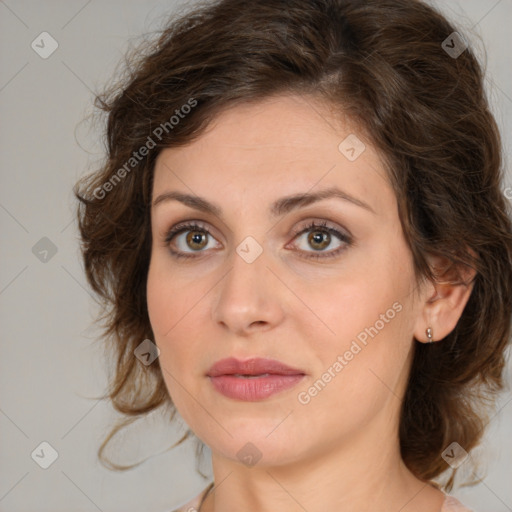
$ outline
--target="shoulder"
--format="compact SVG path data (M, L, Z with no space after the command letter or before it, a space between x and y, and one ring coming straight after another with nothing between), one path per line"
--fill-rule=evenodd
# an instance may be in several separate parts
M208 491L213 485L213 483L211 483L206 487L196 496L184 504L179 506L178 508L168 512L197 512L202 499Z
M447 494L441 510L440 512L474 512L473 510L468 508L462 504L459 500L452 496Z

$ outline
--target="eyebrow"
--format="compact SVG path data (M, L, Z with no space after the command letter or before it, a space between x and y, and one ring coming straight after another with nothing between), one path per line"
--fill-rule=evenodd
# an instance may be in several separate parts
M275 217L282 216L292 211L326 199L335 198L352 203L373 213L377 214L371 206L359 199L343 191L336 187L332 187L313 193L304 193L296 194L280 198L273 203L270 208L270 216ZM153 208L162 203L174 200L178 201L189 207L205 213L209 213L222 218L222 210L220 206L216 205L201 197L182 193L175 191L169 191L158 196L154 201L152 205Z

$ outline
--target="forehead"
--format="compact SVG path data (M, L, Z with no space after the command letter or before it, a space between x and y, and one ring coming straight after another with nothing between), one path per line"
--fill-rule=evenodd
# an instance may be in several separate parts
M251 191L260 199L267 196L270 202L274 196L298 193L337 185L351 194L361 196L376 209L385 209L394 198L379 155L354 123L334 113L328 106L311 97L287 95L270 98L259 102L238 105L221 112L200 136L188 145L164 149L158 156L155 167L154 192L171 189L203 196L241 199L241 193L247 198Z

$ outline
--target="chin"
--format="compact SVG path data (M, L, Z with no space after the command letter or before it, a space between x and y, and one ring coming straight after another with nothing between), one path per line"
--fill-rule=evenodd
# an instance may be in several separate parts
M299 438L295 439L284 427L280 432L282 425L276 428L279 422L266 420L257 422L251 420L249 425L246 421L238 425L228 422L223 423L224 428L229 432L231 436L222 430L223 434L221 438L212 436L212 430L208 430L203 438L200 431L196 434L205 444L209 446L212 452L222 457L247 466L251 468L256 467L261 468L285 465L295 462L301 457L297 447L303 448Z

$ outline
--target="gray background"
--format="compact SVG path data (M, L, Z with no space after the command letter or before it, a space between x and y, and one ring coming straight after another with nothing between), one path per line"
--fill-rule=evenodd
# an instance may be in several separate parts
M106 372L101 343L94 341L98 331L91 324L97 310L86 285L79 256L72 187L76 180L94 166L103 151L99 136L83 119L92 112L92 93L108 79L131 39L159 28L163 17L179 4L171 1L74 1L54 0L45 2L0 0L0 152L1 156L0 219L1 232L0 319L2 330L2 356L0 360L0 511L166 511L189 500L207 484L194 470L194 443L189 441L175 450L161 454L164 449L178 439L185 429L182 421L171 427L157 413L129 429L115 446L117 459L126 464L157 454L145 463L132 471L117 473L106 470L96 460L96 450L116 416L107 402L93 399L104 391ZM464 30L482 36L488 55L487 82L497 120L502 130L507 158L510 163L512 116L512 69L510 55L511 40L512 0L449 0L436 4ZM503 394L483 445L471 456L483 461L478 475L486 478L479 485L451 492L479 512L503 512L512 510L511 443L512 409L510 392L511 372L509 356L508 380L509 390ZM42 31L49 32L60 46L48 59L42 59L30 46ZM58 452L58 458L46 471L33 461L31 453L45 440ZM58 252L48 254L46 263L36 257L39 241L46 236ZM208 449L203 469L210 472ZM512 175L508 173L506 186L512 186Z

